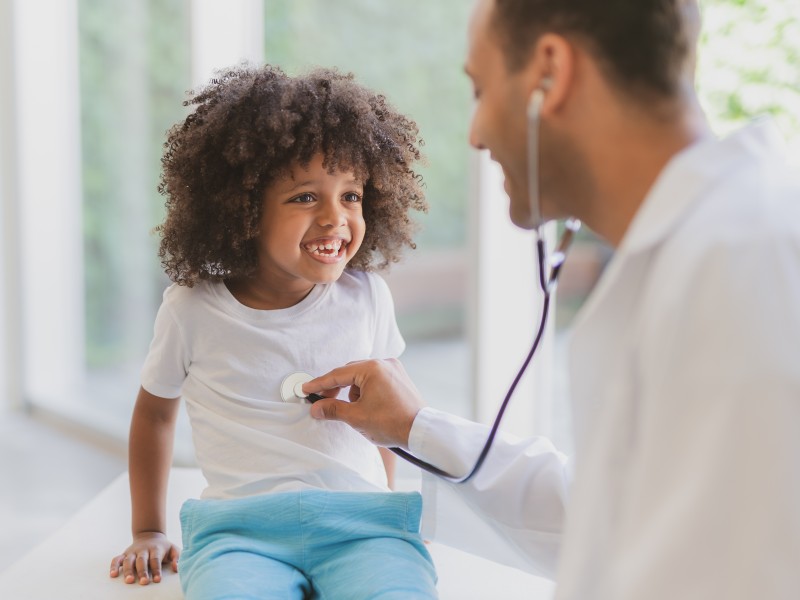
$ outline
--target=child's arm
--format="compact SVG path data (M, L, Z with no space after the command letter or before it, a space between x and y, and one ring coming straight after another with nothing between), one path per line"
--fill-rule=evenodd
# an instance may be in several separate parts
M387 476L388 485L390 489L395 489L395 478L396 456L389 448L379 447L379 451L384 464Z
M133 542L123 553L111 561L111 577L117 577L121 568L126 583L134 583L137 579L142 586L150 582L150 576L155 583L161 581L161 565L168 562L176 572L179 549L166 538L166 498L168 479L171 465L175 425L179 407L179 398L169 399L155 396L140 387L132 417L129 441L129 468L132 514L132 526Z

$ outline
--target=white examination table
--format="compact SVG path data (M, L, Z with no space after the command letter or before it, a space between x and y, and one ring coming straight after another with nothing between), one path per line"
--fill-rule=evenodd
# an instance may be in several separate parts
M129 501L127 475L122 474L48 539L0 574L0 600L179 600L183 598L178 577L166 566L162 583L145 586L123 584L122 577L111 579L108 575L111 558L128 544L129 536ZM487 600L493 598L539 600L550 599L553 587L550 583L517 570L492 563L438 544L431 544L429 548L435 560L439 575L439 592L442 600ZM179 508L185 499L198 496L205 483L198 469L172 469L168 499L168 534L173 541L180 543Z

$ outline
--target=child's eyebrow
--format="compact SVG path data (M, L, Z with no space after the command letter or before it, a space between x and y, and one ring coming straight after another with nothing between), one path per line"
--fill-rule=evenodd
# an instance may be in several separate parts
M314 181L316 180L305 180L298 182L294 185L286 189L287 192L291 192L296 190L296 189L308 186L316 182Z
M308 180L303 180L296 183L292 186L284 189L284 193L289 193L301 188L319 183L314 179L310 179ZM363 182L354 177L342 182L346 185L357 185L362 186Z

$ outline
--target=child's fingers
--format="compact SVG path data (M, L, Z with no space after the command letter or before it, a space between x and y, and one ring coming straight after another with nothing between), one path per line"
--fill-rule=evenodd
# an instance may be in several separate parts
M125 554L121 554L113 558L110 565L110 576L113 578L119 577L118 576L122 567L122 564Z
M169 551L167 555L171 561L172 570L176 573L178 572L178 562L180 554L180 550L176 546L172 546Z
M131 584L135 582L136 568L135 562L136 560L136 553L128 552L126 554L121 556L122 560L122 573L125 583Z
M149 557L149 567L153 582L157 583L161 581L161 572L162 558L161 554L159 550L154 550Z
M149 552L146 550L142 550L135 556L135 570L138 577L138 581L140 585L147 585L150 581L148 574L148 570Z

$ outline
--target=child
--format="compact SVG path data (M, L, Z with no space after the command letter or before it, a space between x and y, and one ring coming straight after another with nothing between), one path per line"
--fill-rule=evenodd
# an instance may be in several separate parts
M196 457L208 484L200 500L187 500L181 511L183 553L180 559L181 584L187 599L235 598L435 598L435 575L431 559L419 535L420 495L391 493L379 450L344 424L311 420L307 401L283 402L280 382L291 372L323 373L345 362L373 357L396 357L404 350L387 285L370 271L398 260L403 246L414 247L409 211L428 209L413 164L420 158L416 124L396 112L383 98L356 84L351 76L321 69L295 79L272 67L240 67L226 71L190 99L197 109L168 133L160 191L168 197L159 255L174 284L165 291L129 431L133 543L111 562L111 577L122 571L126 583L160 581L162 563L177 569L178 550L165 536L165 498L179 397L183 396L191 422Z

